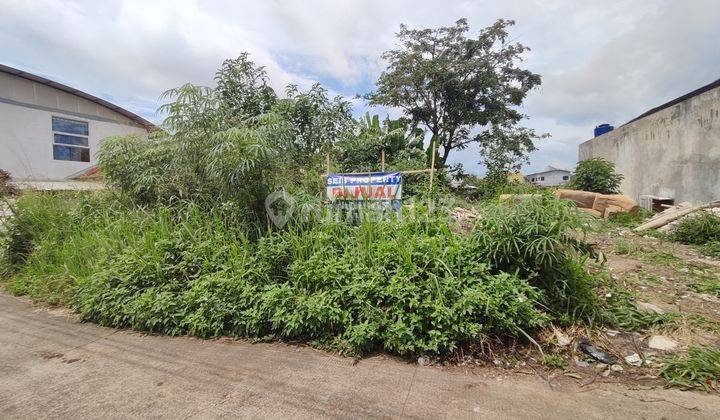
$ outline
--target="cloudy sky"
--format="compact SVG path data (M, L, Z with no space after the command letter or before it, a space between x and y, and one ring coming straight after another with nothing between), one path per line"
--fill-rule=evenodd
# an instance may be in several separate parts
M525 172L541 169L548 165L572 168L577 159L577 145L592 136L593 126L605 122L619 126L644 111L720 78L720 0L497 0L474 1L438 0L370 0L160 1L90 1L0 0L0 63L26 70L100 96L158 123L155 111L161 91L188 82L211 85L213 72L223 60L248 50L254 61L267 67L273 86L280 91L290 82L306 86L317 80L337 94L352 98L373 89L373 84L385 65L379 55L395 46L394 34L402 22L412 27L444 27L465 16L475 31L502 17L517 21L510 38L531 47L523 65L543 76L543 85L531 93L522 110L531 118L525 124L553 136L541 142ZM469 171L482 172L476 150L470 149L451 155L451 161L462 162ZM353 99L357 116L369 109L362 100ZM383 114L389 110L375 108L370 111Z

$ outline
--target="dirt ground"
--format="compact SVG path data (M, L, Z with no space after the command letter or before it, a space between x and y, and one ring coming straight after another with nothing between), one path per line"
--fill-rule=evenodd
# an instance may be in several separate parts
M0 410L3 418L213 418L217 417L372 418L652 418L716 418L720 408L720 398L711 394L601 382L584 385L580 380L560 374L543 375L530 370L466 366L439 367L418 365L383 356L372 357L358 361L306 347L280 343L258 343L230 340L204 340L146 335L79 323L66 311L37 308L23 299L0 294Z
M635 385L661 385L662 381L656 376L660 358L673 354L682 354L692 345L712 345L720 347L720 261L702 255L696 248L657 238L651 235L634 233L629 228L605 228L592 235L592 240L607 260L603 266L616 281L635 294L637 303L646 304L674 317L667 325L657 326L643 332L628 332L620 330L568 331L569 336L590 335L594 344L618 358L622 371L612 371L608 376L600 379ZM666 351L649 348L649 339L657 334L677 342L676 349ZM568 367L571 371L586 376L599 369L596 363L575 363L571 360ZM639 355L643 362L642 366L634 366L625 362L625 357L634 354ZM581 355L584 361L590 360L587 356ZM576 360L575 352L571 351Z

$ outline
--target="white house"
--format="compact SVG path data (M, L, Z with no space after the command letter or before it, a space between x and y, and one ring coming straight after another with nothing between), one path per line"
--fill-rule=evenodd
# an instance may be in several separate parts
M64 85L8 66L0 65L0 169L8 171L15 180L63 180L85 171L96 164L95 155L101 140L111 136L135 134L144 136L155 127L152 123L126 110L99 98Z
M556 168L548 165L544 171L526 175L525 179L529 182L542 186L557 186L569 182L570 179L571 171Z

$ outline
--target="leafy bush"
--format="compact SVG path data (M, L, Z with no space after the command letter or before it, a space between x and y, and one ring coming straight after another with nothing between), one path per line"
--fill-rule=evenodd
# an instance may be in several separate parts
M589 216L577 211L571 203L548 196L543 196L515 204L506 201L486 205L480 220L472 233L478 246L477 255L481 260L490 261L494 270L519 274L544 291L545 304L557 311L556 315L561 316L563 321L581 318L592 320L596 314L597 302L594 279L585 272L585 260L596 256L591 246L584 241Z
M568 188L579 190L589 191L604 194L612 194L619 193L619 188L623 178L623 175L615 173L614 164L601 158L589 159L579 162L577 166L572 181L568 184Z
M691 347L686 357L674 356L666 359L661 369L660 374L668 383L668 385L687 389L696 388L708 391L713 390L717 391L720 384L720 348L709 347Z
M720 241L720 217L708 211L701 211L696 214L683 218L677 226L672 235L672 239L685 244L702 245L716 241Z

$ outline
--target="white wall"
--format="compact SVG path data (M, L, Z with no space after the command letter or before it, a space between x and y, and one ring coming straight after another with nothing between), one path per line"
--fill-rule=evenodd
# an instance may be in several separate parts
M61 112L55 112L0 102L0 169L8 170L14 179L57 180L66 178L96 164L96 155L101 140L111 136L134 134L146 136L145 128L119 123L95 120ZM88 122L89 132L90 162L80 162L53 160L53 146L52 115Z
M568 171L558 170L554 170L535 174L531 174L526 176L526 180L527 180L541 186L557 186L569 182L570 173ZM569 179L563 180L563 176L567 176ZM539 179L544 176L544 181ZM535 177L535 182L530 180Z

